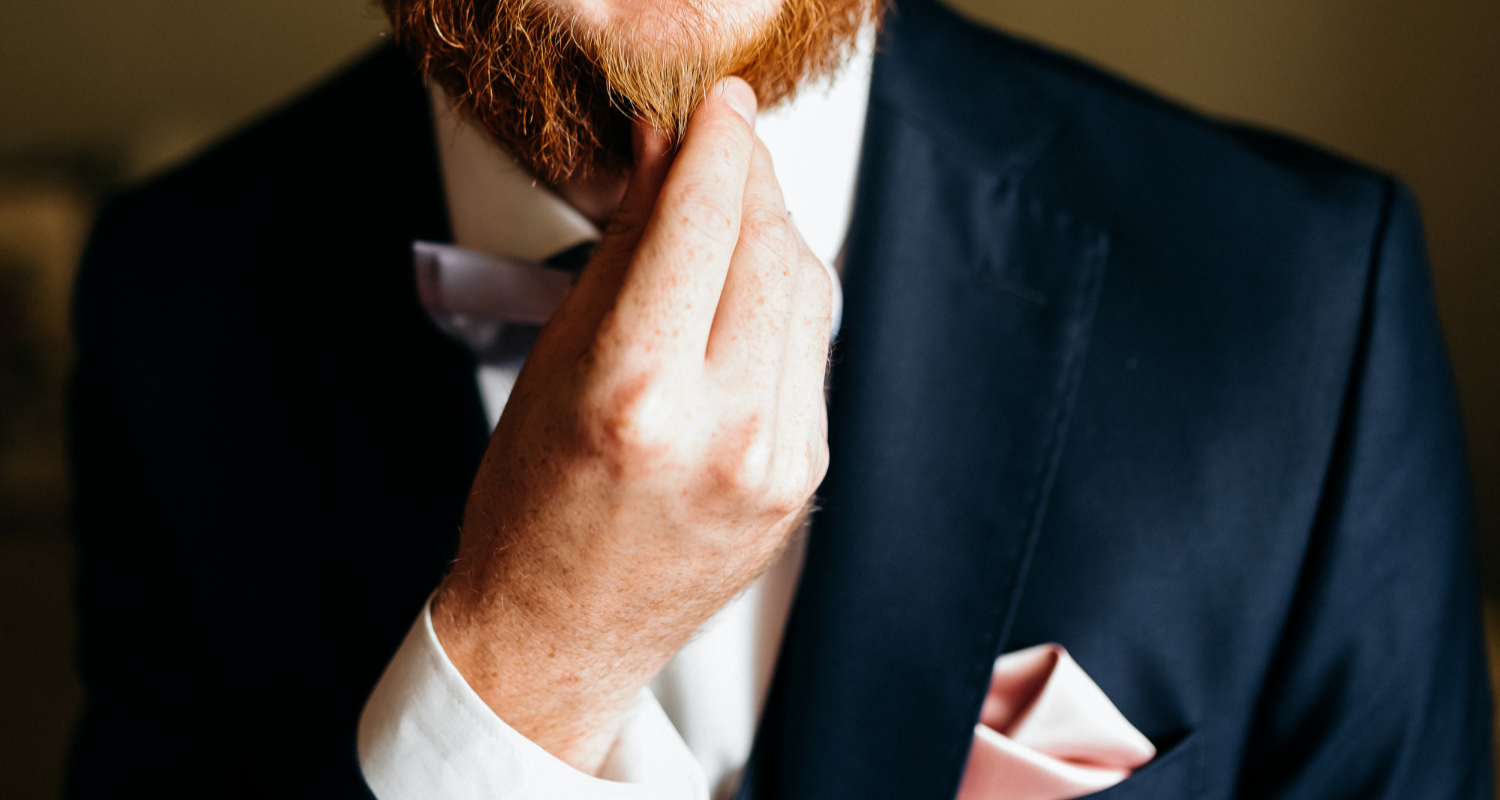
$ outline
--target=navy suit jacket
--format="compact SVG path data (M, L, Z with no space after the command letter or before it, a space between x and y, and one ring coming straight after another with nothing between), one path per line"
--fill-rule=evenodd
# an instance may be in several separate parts
M743 798L942 800L955 794L994 657L1038 642L1061 642L1161 755L1101 798L1490 798L1490 724L1462 438L1413 199L1396 181L1278 136L1207 120L1073 61L972 25L927 0L907 0L892 15L877 61L847 256L847 308L831 376L831 465L780 663L744 785ZM366 793L352 757L352 732L364 699L453 554L464 500L488 438L470 356L428 324L414 294L409 243L449 237L425 91L408 57L385 48L306 97L168 175L115 199L102 214L83 266L76 302L78 364L73 396L82 670L89 694L69 772L71 797L355 797Z

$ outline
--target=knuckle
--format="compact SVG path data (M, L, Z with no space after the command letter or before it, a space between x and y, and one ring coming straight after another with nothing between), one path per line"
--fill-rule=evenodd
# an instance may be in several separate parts
M820 260L810 254L805 254L802 263L802 276L814 316L820 320L832 321L835 291L834 280L829 271Z
M814 478L808 472L822 469L817 463L808 463L790 451L777 453L770 441L757 441L725 456L719 465L719 489L753 509L754 513L773 520L782 520L797 513L805 507L821 478L821 473ZM819 457L815 448L808 451L808 457L815 459Z
M773 443L758 415L753 415L725 433L714 450L709 466L708 473L715 492L739 502L759 506L773 489Z
M755 158L762 159L774 170L774 160L773 155L763 140L758 136L754 137L753 154Z
M734 199L730 197L719 187L707 181L692 181L680 189L678 205L681 221L696 231L717 241L728 242L734 235L737 219Z
M591 452L602 458L614 474L652 468L670 457L675 450L674 424L665 398L651 375L644 374L592 394L585 406L585 433Z
M790 260L796 252L798 242L785 215L766 207L758 206L746 209L741 225L741 241L750 243L761 250L769 257L782 262Z
M826 474L829 455L826 439L821 433L808 440L805 452L805 460L800 464L793 482L796 502L800 505L805 505L814 495Z
M831 307L834 288L833 281L829 271L817 257L807 253L803 258L801 266L803 270L804 278L809 284L810 288L821 301Z
M821 435L811 438L794 463L786 464L779 478L779 484L772 500L771 509L779 519L794 514L807 507L823 479L827 466L828 452L825 439Z
M788 486L774 493L767 504L767 514L777 519L783 519L799 512L806 506L810 493L803 491L801 486L788 485Z
M825 436L819 436L814 448L812 468L809 474L809 483L806 494L811 497L826 477L830 461L830 454Z

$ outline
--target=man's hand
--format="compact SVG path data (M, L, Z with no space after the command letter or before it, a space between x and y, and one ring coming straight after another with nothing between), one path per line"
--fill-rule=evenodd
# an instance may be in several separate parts
M767 150L754 134L755 97L747 84L733 77L716 85L694 116L674 158L659 133L637 129L637 169L599 249L571 296L540 335L498 425L469 497L456 567L437 593L433 624L452 661L501 719L552 753L592 774L602 765L631 701L702 623L751 582L781 552L827 468L826 417L823 392L831 319L832 281L790 222Z

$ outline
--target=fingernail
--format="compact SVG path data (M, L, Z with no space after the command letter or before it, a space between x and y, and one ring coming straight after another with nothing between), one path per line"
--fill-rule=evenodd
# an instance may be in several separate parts
M754 127L757 108L757 99L753 90L743 79L736 77L731 77L723 80L720 84L720 89L725 100L731 108L743 118L752 128Z

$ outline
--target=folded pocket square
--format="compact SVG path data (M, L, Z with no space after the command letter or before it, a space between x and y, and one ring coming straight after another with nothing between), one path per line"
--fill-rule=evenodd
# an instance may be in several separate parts
M968 764L957 800L1069 800L1114 786L1155 756L1155 746L1131 725L1061 645L1047 644L1004 655L995 664L990 687L982 707Z

